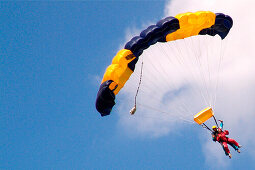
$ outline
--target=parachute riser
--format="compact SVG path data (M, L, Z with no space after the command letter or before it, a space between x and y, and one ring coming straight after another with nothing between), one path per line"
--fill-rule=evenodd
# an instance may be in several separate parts
M217 121L214 115L213 116L214 120L217 126L218 129L219 127Z
M133 115L135 115L133 114L137 111L136 110L137 96L138 94L142 79L143 69L143 61L142 59L141 68L140 75L139 84L136 92L135 99L134 98L135 102L134 107L130 110L130 114Z
M203 128L205 128L210 131L213 132L204 122L202 125Z

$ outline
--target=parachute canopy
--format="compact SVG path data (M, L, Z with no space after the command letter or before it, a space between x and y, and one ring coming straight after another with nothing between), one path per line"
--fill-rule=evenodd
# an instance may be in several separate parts
M115 97L118 93L124 86L127 81L135 69L136 64L139 59L139 56L148 48L152 45L158 42L162 42L163 43L176 40L198 35L208 35L212 36L219 35L223 39L226 37L233 24L232 18L227 15L220 13L215 13L208 11L200 11L193 13L189 12L181 14L179 14L174 17L168 17L161 20L156 23L156 25L151 25L146 29L141 32L140 35L133 37L130 41L126 43L124 49L120 50L113 59L111 65L109 65L104 74L99 90L97 94L96 104L96 108L101 115L102 116L109 115L112 109L115 104Z
M194 121L200 125L202 124L213 116L214 114L211 107L209 107L201 111L197 114L194 116Z

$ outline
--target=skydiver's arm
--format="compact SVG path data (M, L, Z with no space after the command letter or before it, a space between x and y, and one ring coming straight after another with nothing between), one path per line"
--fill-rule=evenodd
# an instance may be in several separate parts
M225 130L224 133L225 135L229 135L229 131L227 130Z
M220 122L219 128L222 129L223 129L223 121L221 120L219 120Z

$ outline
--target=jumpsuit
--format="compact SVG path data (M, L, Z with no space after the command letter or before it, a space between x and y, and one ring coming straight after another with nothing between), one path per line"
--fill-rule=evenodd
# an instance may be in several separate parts
M233 139L227 137L225 136L229 134L230 133L226 130L225 131L217 132L219 131L215 132L214 132L211 134L215 137L213 137L213 141L217 142L215 141L217 141L221 144L226 155L229 155L230 152L227 144L231 145L235 150L238 150L239 146L239 144ZM222 129L223 127L223 123L222 121L219 128Z

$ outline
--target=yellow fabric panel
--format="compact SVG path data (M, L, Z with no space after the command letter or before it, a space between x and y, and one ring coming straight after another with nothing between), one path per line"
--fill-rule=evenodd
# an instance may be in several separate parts
M117 68L118 70L119 65L117 64L112 64L108 66L105 72L101 83L105 82L105 81L110 80L117 79L113 77L116 75L114 74L116 73L114 73Z
M119 77L118 81L115 82L119 85L118 86L114 91L115 96L117 93L118 95L118 93L125 84L126 82L129 78L133 72L132 70L127 67L126 68L125 70L121 69L117 70L120 76Z
M199 12L192 13L190 12L176 15L175 18L177 18L179 21L180 27L181 28L176 31L167 35L166 37L166 41L171 41L179 39L183 39L191 36L198 35L199 32L204 29L207 28L212 27L210 26L214 25L216 16L215 14L209 11L197 11Z
M118 64L122 66L123 67L127 67L127 64L131 62L135 57L133 53L129 50L125 49L123 49L119 51L113 59L112 62L112 64Z
M199 112L199 113L194 116L194 121L200 125L206 121L214 115L214 114L211 107L209 107L205 109Z
M114 94L116 95L124 85L129 78L133 72L128 66L128 62L129 63L136 58L131 51L126 49L123 49L119 51L113 59L112 62L112 64L107 68L103 78L102 83L108 80L112 80L115 82L111 83L110 88L112 90L114 89L117 84L119 86L114 90Z

